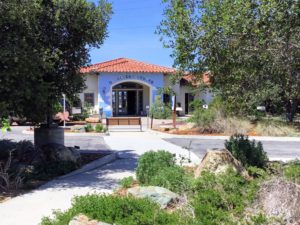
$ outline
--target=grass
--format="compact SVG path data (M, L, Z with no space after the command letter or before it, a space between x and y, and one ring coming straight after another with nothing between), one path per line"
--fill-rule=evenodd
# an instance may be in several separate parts
M300 184L300 160L296 160L289 162L283 169L283 174L286 179L295 183L296 183Z
M256 135L267 136L300 136L300 134L295 128L293 125L288 124L285 122L274 119L263 119L260 121L258 121L256 126L255 131L258 134Z

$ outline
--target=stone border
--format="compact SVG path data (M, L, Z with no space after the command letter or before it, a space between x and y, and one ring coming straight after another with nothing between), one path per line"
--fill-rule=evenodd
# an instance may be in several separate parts
M118 153L116 152L114 152L110 154L99 159L93 161L85 165L77 170L71 172L71 173L61 176L55 179L63 179L68 178L75 175L79 174L96 169L97 168L105 165L114 161L118 159Z

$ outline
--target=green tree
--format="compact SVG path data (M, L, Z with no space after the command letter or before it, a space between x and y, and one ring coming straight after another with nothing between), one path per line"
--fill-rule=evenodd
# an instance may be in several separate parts
M111 4L104 0L100 0L98 6L85 0L4 0L0 2L0 43L1 47L0 54L0 103L1 117L7 116L8 112L14 111L18 115L23 116L35 122L42 122L46 121L46 114L50 118L53 112L53 107L60 98L64 92L69 100L74 98L76 94L83 90L84 86L84 79L80 72L80 68L89 63L89 49L92 47L100 47L107 35L107 27L111 13Z
M175 65L183 70L191 71L198 74L208 70L212 72L211 79L212 85L223 97L232 108L233 113L248 114L254 111L257 105L264 104L275 112L279 112L284 109L291 114L290 119L292 119L300 98L300 41L300 1L292 0L283 1L279 0L264 0L260 1L250 0L240 0L236 1L226 0L222 1L218 0L162 0L166 5L164 13L165 17L157 31L162 37L165 46L173 49L173 54Z

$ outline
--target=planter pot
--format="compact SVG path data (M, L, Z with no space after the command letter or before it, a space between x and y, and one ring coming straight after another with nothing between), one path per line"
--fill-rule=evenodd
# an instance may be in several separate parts
M64 129L59 127L41 127L39 128L35 128L34 131L34 143L36 147L40 147L47 144L52 143L54 143L64 145Z

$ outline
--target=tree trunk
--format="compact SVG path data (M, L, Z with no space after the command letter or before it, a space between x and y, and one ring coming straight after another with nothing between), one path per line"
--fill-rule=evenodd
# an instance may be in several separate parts
M294 100L289 100L287 104L286 105L287 118L289 122L293 122L295 116L297 112L297 109L299 104L299 100L297 99L292 99Z

